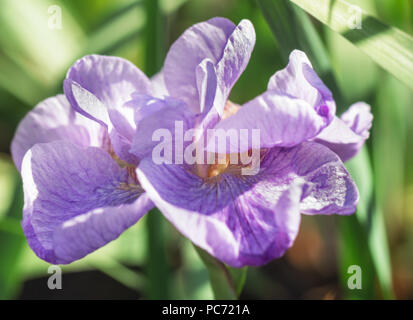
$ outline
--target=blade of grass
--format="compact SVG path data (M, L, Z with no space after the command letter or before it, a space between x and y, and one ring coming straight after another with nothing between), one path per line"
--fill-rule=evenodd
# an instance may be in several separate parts
M0 86L2 89L18 99L28 105L33 105L41 99L48 93L45 87L25 69L18 65L12 60L9 57L0 55ZM0 109L7 109L11 106L2 104ZM7 110L8 112L12 112L12 110Z
M192 243L186 238L180 234L176 233L177 236L173 238L174 244L178 246L180 249L182 260L182 264L174 273L173 281L174 293L174 298L179 300L183 299L208 300L214 299L214 296L209 278L209 273Z
M114 10L110 10L108 14L104 15L106 16L100 20L97 24L93 26L92 30L97 31L100 29L105 27L106 25L111 23L111 21L116 20L124 14L130 13L128 12L136 7L143 5L143 0L133 0L129 2L131 3L127 3L118 9L113 11Z
M137 35L142 32L146 22L146 16L141 4L142 1L140 1L134 5L129 5L125 8L121 8L118 13L115 14L98 28L91 34L86 48L82 53L82 55L93 53L108 54L126 42L131 41L132 39L136 40Z
M373 131L374 137L372 142L373 146L373 161L376 172L376 196L382 207L391 209L393 227L397 228L403 226L403 194L405 171L404 173L405 161L405 149L407 133L407 122L409 118L408 110L411 105L412 97L411 91L398 81L388 74L380 77L380 80L375 101L375 115ZM382 156L386 154L391 154L391 157Z
M149 280L149 289L148 294L150 299L169 299L169 293L170 273L166 257L165 239L166 223L158 209L153 209L147 216L148 246L147 259L147 269ZM146 11L145 46L146 46L145 55L145 71L149 77L158 72L162 64L164 54L163 25L163 18L160 9L158 0L145 0L144 3Z
M140 274L132 270L120 263L113 259L108 260L104 263L95 263L93 260L89 259L88 264L93 268L98 270L122 284L126 287L136 291L142 291L145 285L145 278Z
M0 225L3 225L0 229L0 295L0 299L9 299L14 297L18 288L21 283L20 271L18 267L19 260L24 248L25 243L25 239L22 235L20 224L21 212L23 205L23 198L22 185L17 171L13 168L9 169L14 181L14 186L10 185L9 187L13 188L13 197L10 206L7 211L6 216L0 220ZM2 161L0 165L7 165ZM13 165L12 164L7 163L8 167Z
M0 85L20 99L32 105L47 95L49 90L66 70L66 66L70 61L74 54L77 54L85 38L83 33L74 19L66 10L64 4L59 3L63 17L61 29L53 29L48 26L49 17L48 8L51 4L49 0L30 1L26 0L18 1L5 0L0 2L0 27L2 31L0 35L0 67L2 75L0 79Z
M147 215L146 220L146 224L148 237L147 241L146 264L147 277L148 277L146 292L149 299L170 299L170 272L168 262L166 258L166 230L167 226L163 217L158 209L152 209Z
M29 105L33 105L46 97L62 91L61 84L67 70L75 60L85 55L93 53L102 54L108 54L137 38L145 24L145 15L141 5L142 0L131 3L115 12L112 16L106 19L86 38L79 26L66 8L62 6L64 17L61 30L48 30L47 25L47 0L42 0L36 4L31 4L33 10L29 10L20 4L8 0L0 5L0 12L9 16L19 17L19 19L3 19L0 24L4 37L0 36L0 67L2 71L0 75L0 86ZM23 20L21 16L30 11L30 26L24 25L23 30L19 21ZM35 51L30 45L34 43L36 41Z
M364 147L359 155L347 163L349 171L355 180L360 192L360 199L357 210L357 215L358 221L361 225L367 237L364 238L367 242L371 258L380 286L383 298L390 299L394 297L391 274L391 268L387 237L382 209L375 196L377 191L373 186L377 185L373 178L368 154ZM351 237L354 237L354 231L348 235L348 241L351 241ZM364 271L364 275L371 276ZM365 243L357 245L365 246Z
M406 31L410 31L410 35L413 28L413 3L410 1L380 0L382 1L375 1L375 5L380 15L386 22L391 24Z
M394 235L404 228L406 222L406 218L404 214L404 183L406 172L404 171L405 165L405 159L407 131L407 122L409 118L408 110L411 105L412 97L412 92L401 83L388 74L382 77L377 91L375 117L375 126L373 127L374 137L372 142L373 150L373 162L376 173L375 178L376 191L375 193L377 210L380 210L381 215L386 215L389 219L389 226ZM378 266L380 266L379 272L381 273L387 287L391 288L390 267L386 262L389 257L381 255L376 257ZM375 247L382 245L387 245L380 242L380 233L376 233L371 240L371 245ZM384 221L379 221L381 229L384 231ZM391 155L391 157L382 155Z
M323 30L333 69L334 75L338 82L340 88L345 88L342 93L348 106L352 102L365 99L373 94L377 84L380 81L379 66L375 63L364 53L338 34L330 29L326 26L321 30Z
M146 15L145 42L146 47L145 58L145 70L147 75L151 76L158 72L162 65L165 54L164 33L164 18L162 13L160 9L159 0L144 0L146 11Z
M290 0L317 19L328 26L333 30L341 35L367 54L370 58L387 71L413 89L413 37L398 29L382 22L367 12L362 11L362 25L360 29L355 29L349 28L355 17L355 7L343 0Z
M135 2L119 9L119 10L103 21L88 37L88 41L81 49L74 53L72 57L68 62L64 70L52 91L53 95L62 91L62 83L65 77L66 70L72 65L74 61L88 54L98 54L109 55L120 48L133 41L136 41L139 35L143 33L146 22L145 8L143 8L143 0L136 0Z
M347 299L367 299L376 298L374 280L375 282L376 272L374 264L369 240L371 236L368 231L370 223L369 215L372 213L371 209L373 201L373 175L368 152L366 147L363 147L359 154L345 165L354 179L359 190L360 198L355 215L341 220L339 224L340 233L339 236L339 245L340 249L339 262L340 278L344 295ZM348 267L352 265L356 265L360 267L362 272L362 290L353 290L349 288L347 283L349 276ZM379 213L374 212L375 216Z

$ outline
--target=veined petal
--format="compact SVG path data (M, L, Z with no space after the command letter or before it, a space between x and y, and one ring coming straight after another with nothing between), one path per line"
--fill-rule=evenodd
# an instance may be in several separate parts
M82 87L90 92L109 108L121 108L125 102L129 100L132 93L137 92L144 94L152 94L152 88L151 82L142 71L127 60L117 57L94 55L90 55L82 58L75 62L68 72L66 78L78 83Z
M153 91L151 82L146 75L130 62L124 59L117 57L94 55L88 55L75 62L68 72L66 78L64 87L66 96L71 103L77 110L90 118L108 126L110 126L109 116L106 109L116 109L119 113L124 114L125 122L129 121L129 125L133 127L134 123L130 116L130 111L122 106L129 100L133 92L137 92L141 94L152 94ZM112 126L119 127L114 120ZM77 86L78 86L85 90L80 90Z
M304 52L295 50L291 53L289 63L286 68L275 73L271 78L268 85L268 90L244 105L236 114L225 119L217 124L216 129L223 129L227 134L231 130L237 132L238 138L231 141L237 141L237 145L228 141L225 145L227 152L245 152L253 147L251 140L240 138L241 130L247 130L251 138L253 129L258 129L260 133L260 146L267 148L278 146L289 147L297 145L305 141L315 138L323 129L329 125L334 118L336 107L331 93L312 68L311 64ZM207 151L216 152L215 147L209 145Z
M48 143L35 145L25 155L22 166L22 174L25 200L22 225L30 246L39 257L51 263L58 264L69 263L84 256L118 237L120 233L138 221L143 214L151 207L151 203L146 198L142 198L143 190L128 174L127 169L121 169L108 153L99 148L91 147L80 147L64 141L57 141Z
M295 173L306 181L303 191L300 207L300 212L304 214L334 214L347 215L355 213L359 198L359 193L355 183L342 162L338 156L323 145L312 142L307 142L297 147L296 153L291 161Z
M28 113L20 123L17 129L11 145L11 151L15 165L20 170L22 161L25 154L31 147L38 143L44 143L59 140L65 140L81 146L94 146L99 147L104 146L105 134L100 125L89 119L75 112L71 107L64 95L57 95L57 96L49 98L41 102L32 110Z
M142 194L139 198L132 203L115 206L95 209L64 222L54 231L54 250L57 256L60 260L60 264L70 263L83 257L105 245L109 242L116 239L127 229L135 224L146 213L154 207L152 201L148 198L146 194Z
M327 126L333 119L336 111L336 106L331 92L324 84L313 69L311 64L304 52L297 50L291 51L289 63L286 68L275 73L270 79L268 86L269 91L276 91L282 94L286 94L305 101L310 104L319 115L324 118Z
M174 153L175 147L180 148L184 146L184 134L194 126L195 116L187 107L183 101L168 97L164 99L159 99L151 97L145 96L134 95L134 99L127 103L130 106L134 106L136 127L130 152L135 156L140 159L152 154L154 147L160 143L160 137L166 133L169 137L163 137L166 139L170 138L169 144L170 150ZM183 149L179 153L183 155ZM168 161L174 161L171 157Z
M80 114L100 124L106 128L112 127L109 117L107 107L92 93L86 89L76 82L69 79L65 79L63 85L65 94L67 99L72 107L76 111Z
M110 132L110 138L113 151L119 158L128 164L136 166L139 162L140 159L132 153L131 154L131 150L133 139L134 138L130 139L125 137L118 133L115 129Z
M335 117L332 123L327 127L316 137L315 141L328 147L341 157L342 161L346 161L355 156L369 137L369 131L372 124L373 116L371 113L369 105L363 102L354 103L340 118Z
M175 42L171 47L166 58L163 73L166 86L170 94L175 97L184 100L194 113L199 113L201 103L197 84L196 73L196 68L203 60L208 59L212 62L217 69L219 92L219 99L225 101L229 94L230 90L245 68L249 60L255 41L255 33L252 24L247 20L242 20L237 27L230 20L223 18L214 18L207 21L196 24L185 31Z
M109 144L118 157L122 160L132 164L136 164L140 160L129 153L133 137L133 134L136 127L133 121L133 110L124 106L116 109L112 108L108 108L93 94L72 80L66 79L64 82L64 90L69 101L74 110L83 117L87 118L101 127L106 136L110 137Z
M168 91L166 88L165 82L164 79L163 72L161 69L161 71L154 75L151 79L153 90L153 96L158 98L162 98L169 95Z
M215 106L215 102L217 94L218 86L218 81L216 72L214 64L210 59L205 59L195 68L197 87L198 89L200 113L207 114L214 106L222 115L224 101L219 101L218 107Z
M369 131L372 125L373 117L371 111L371 107L367 103L361 102L357 102L349 107L347 111L342 114L340 118L347 124L350 129L358 135L364 138L369 138Z
M246 265L260 265L282 255L292 244L297 234L300 220L299 209L299 202L301 191L299 187L292 188L287 190L273 188L274 198L262 196L259 193L267 188L271 192L271 185L267 187L264 181L254 187L252 181L245 181L229 176L225 177L219 184L207 184L200 178L190 173L180 166L176 165L151 165L149 159L144 159L138 169L138 176L151 199L162 212L167 219L185 236L212 255L231 266L238 267Z
M218 85L219 80L216 71L216 69L213 63L210 59L205 59L196 67L196 78L200 104L200 112L197 123L198 134L197 139L205 139L204 135L206 130L215 126L223 115L225 102L222 92Z
M215 65L222 57L223 51L230 36L236 26L230 20L223 18L214 18L207 21L196 24L186 30L172 45L167 55L163 69L164 80L167 88L171 95L184 100L195 113L199 113L200 107L196 77L196 68L203 60L209 58Z
M134 113L133 109L125 106L126 102L130 100L133 94L153 94L152 82L140 70L127 60L116 57L93 55L84 57L76 62L70 69L64 82L64 90L67 97L74 109L83 115L99 123L107 129L114 151L120 159L132 164L136 164L139 160L133 155L129 153L132 142L134 132L136 128L133 117Z
M219 94L218 99L223 101L221 108L223 109L232 88L247 66L251 56L252 51L255 45L256 37L254 28L252 24L249 20L243 19L237 26L232 33L227 42L221 59L216 66L216 70L218 82Z
M155 165L150 158L143 159L137 170L139 180L153 202L180 232L196 244L225 263L235 267L247 265L261 265L282 255L293 243L298 231L301 210L307 213L348 213L355 210L355 205L358 199L356 187L338 157L326 148L314 143L305 143L293 148L274 148L267 151L258 174L251 176L246 176L224 173L212 180L202 179L177 165ZM317 196L320 204L312 203Z
M289 96L276 94L274 91L266 91L266 92L247 103L234 114L219 122L215 127L216 132L223 130L227 136L235 135L234 139L226 138L225 151L228 153L246 152L250 149L259 147L264 148L271 148L276 146L291 147L315 137L325 126L324 118L317 113L306 101ZM214 145L208 142L208 151L222 153L222 150L217 150ZM259 141L252 142L252 138L254 129L259 131ZM248 133L248 139L243 138L242 133L243 130Z

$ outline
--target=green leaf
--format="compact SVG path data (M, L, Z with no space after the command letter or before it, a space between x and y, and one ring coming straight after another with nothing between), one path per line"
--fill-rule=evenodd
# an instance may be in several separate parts
M148 245L147 258L147 268L149 280L149 298L154 299L169 299L169 294L170 281L169 277L170 273L166 258L166 225L163 217L158 209L152 209L147 216ZM160 9L159 0L145 0L144 4L145 6L147 23L145 29L145 73L150 76L157 72L161 67L164 54L164 48L163 16Z
M345 88L342 93L347 103L345 107L352 102L359 100L363 100L370 95L375 90L377 82L379 81L379 67L369 57L338 34L327 27L325 27L326 43L330 53L331 62L333 67L335 78L336 78L340 88Z
M142 291L146 284L144 276L135 271L128 268L114 259L106 259L104 263L95 262L94 260L90 259L87 263L92 267L98 270L122 284L126 287L138 291Z
M367 235L363 226L359 221L358 216L361 211L358 209L357 213L344 219L338 217L339 221L338 226L339 227L338 242L339 250L338 261L339 277L343 296L348 299L369 299L376 298L374 281L376 275L372 259L370 254L365 254L369 251ZM348 281L351 274L348 273L349 267L354 265L359 266L362 272L362 290L353 290L348 287Z
M6 190L10 188L12 196L2 199L9 203L4 208L6 216L0 217L0 294L0 299L9 299L14 297L21 281L20 272L18 265L25 243L25 239L21 230L20 222L21 212L23 205L23 199L22 184L19 175L10 162L0 158L0 174L1 188ZM7 179L3 178L7 175Z
M246 279L247 271L247 267L241 268L234 268L227 266L210 255L205 251L198 247L194 245L195 248L208 270L209 275L212 288L214 293L215 299L219 299L232 300L238 299L241 293Z
M362 10L362 24L361 29L354 29L350 28L354 21L356 12L354 6L343 0L290 0L320 21L325 24L348 40L369 56L372 60L411 88L413 88L413 37L398 29L382 22L372 15Z
M214 299L214 296L209 278L209 273L203 262L192 243L186 238L178 233L174 233L177 236L173 236L174 245L180 248L180 251L182 262L179 267L175 269L173 280L174 294L174 299L185 300L189 299L202 300L210 300Z
M147 17L147 22L145 32L146 51L145 54L145 71L148 76L152 76L153 75L160 70L165 55L164 38L165 33L164 28L164 18L160 8L159 0L145 0L145 4Z
M391 220L391 226L402 228L406 221L404 213L404 184L406 175L405 168L405 158L407 135L407 124L409 120L409 110L413 96L411 91L401 83L390 75L386 74L381 77L380 84L377 91L377 96L375 100L375 116L373 129L374 139L372 142L373 150L373 160L375 171L375 183L376 187L375 194L375 206L381 216L388 213ZM391 273L388 254L378 253L376 259L376 264L382 280L385 293L388 297L392 297L391 290ZM384 218L379 221L372 221L372 224L377 223L377 228L371 240L371 245L376 251L380 252L380 246L388 246L381 239L384 228Z
M381 76L374 105L374 124L373 129L374 140L372 141L373 151L373 161L376 172L376 196L382 207L392 207L392 222L401 226L403 223L404 210L403 205L404 185L406 174L405 169L405 151L407 139L407 127L410 116L409 111L413 97L412 92L396 79L390 75L386 74ZM382 156L386 154L391 154L392 157Z
M379 16L392 25L407 31L412 31L413 23L413 4L411 1L403 0L402 1L396 0L382 0L378 1L375 1L375 5L379 14Z
M314 66L320 72L329 72L331 69L326 51L322 49L323 45L320 38L311 24L307 16L302 11L291 5L285 0L278 1L268 0L257 0L258 4L279 45L280 50L285 62L287 62L290 52L296 49L304 50L308 55Z
M389 299L393 297L393 293L389 252L383 214L380 204L375 201L373 185L374 180L369 158L365 148L358 155L346 164L359 189L360 195L360 199L356 214L357 221L362 227L366 236L363 240L367 243L371 258L372 264L375 270L382 292L384 298ZM347 240L351 241L350 237L357 237L354 230L347 235ZM370 278L369 267L367 267L367 273L366 270L362 273ZM365 246L365 243L359 243L355 246ZM365 258L360 259L367 263Z
M175 11L186 2L189 0L160 0L160 6L164 14L170 14L174 12Z
M68 8L79 8L85 1L79 2L76 6L71 2L43 0L34 1L24 0L19 1L5 0L0 2L0 51L0 86L19 99L32 106L41 100L62 90L62 81L68 68L77 59L87 54L95 53L100 54L111 54L117 49L134 40L136 41L145 24L145 13L137 1L128 0L126 4L122 5L123 0L115 4L96 2L88 5L88 10L82 10L74 12ZM90 30L82 30L81 25L87 20L79 17L80 13L96 18L97 7L104 6L116 7L122 6L113 15L104 20L86 37L85 33ZM62 8L62 29L49 29L47 24L49 18L47 9L51 5L57 5Z
M145 13L142 6L137 5L140 3L135 3L120 9L108 19L106 20L90 35L88 43L84 50L80 53L82 55L94 53L109 54L123 44L132 40L137 40L138 36L144 29L146 18Z
M0 27L2 31L0 35L0 69L2 70L0 78L0 86L7 90L25 102L32 105L51 93L50 90L66 71L67 65L72 62L73 55L78 54L82 44L85 39L82 31L71 15L67 13L64 3L58 3L62 10L63 17L61 29L53 29L48 27L49 18L48 7L57 3L47 0L40 0L36 1L24 0L19 1L3 0L0 4Z
M148 213L146 219L146 224L148 237L147 242L147 257L146 268L148 280L147 285L147 293L149 299L169 299L170 291L170 272L166 257L167 253L165 243L166 245L166 226L165 221L159 210L155 208Z

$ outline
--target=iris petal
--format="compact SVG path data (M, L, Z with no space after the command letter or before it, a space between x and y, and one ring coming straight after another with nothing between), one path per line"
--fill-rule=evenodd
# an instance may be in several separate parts
M119 236L123 231L138 221L152 206L151 202L143 194L143 189L128 174L127 169L121 169L108 153L98 148L90 147L80 147L65 141L57 141L43 144L37 144L28 151L23 159L22 172L25 202L22 225L30 246L39 257L51 263L60 264L69 263L86 255Z
M357 189L339 158L327 148L315 143L304 143L294 148L274 148L269 150L262 161L259 173L251 176L236 175L224 173L210 179L203 179L187 171L183 166L173 165L156 165L148 158L142 161L137 170L139 179L149 196L176 228L197 245L231 266L240 267L246 265L260 265L280 256L292 245L298 231L301 209L308 213L346 213L354 212L358 197ZM313 199L319 199L321 204L313 203Z

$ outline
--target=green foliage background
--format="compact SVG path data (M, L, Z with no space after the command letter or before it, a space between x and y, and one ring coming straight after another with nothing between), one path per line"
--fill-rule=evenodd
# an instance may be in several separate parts
M150 76L157 72L170 45L188 26L215 16L224 16L237 23L244 18L252 20L257 34L257 43L249 65L232 92L230 99L241 104L265 90L268 79L275 71L284 67L290 50L300 48L307 53L319 74L332 90L341 112L359 99L370 103L375 117L371 136L365 148L347 165L358 185L362 196L357 214L351 217L305 217L296 243L285 257L260 268L249 268L242 298L350 298L354 299L379 298L413 298L413 159L411 135L413 130L412 104L413 72L413 19L412 2L408 0L321 1L289 0L145 0L52 0L0 0L0 299L34 297L46 287L48 265L36 257L28 247L20 227L23 200L21 180L10 158L9 146L17 125L24 115L39 102L49 96L62 92L62 81L69 66L83 55L93 53L116 55L129 59ZM120 298L127 288L129 297L143 298L208 299L213 298L208 272L193 246L170 226L157 211L151 213L115 241L82 260L63 268L65 298L85 297L81 290L89 290L89 297L101 297L102 291L107 291L105 297ZM348 15L348 2L364 8L363 29L359 33L346 29L340 29L339 18ZM347 289L348 267L354 264L361 265L363 272L363 290ZM48 7L55 4L62 8L62 30L48 29ZM103 273L106 279L114 279L121 289L112 290L92 278L76 282L84 273ZM69 273L77 284L79 291L65 289L65 278ZM62 298L62 293L49 291L47 298Z

